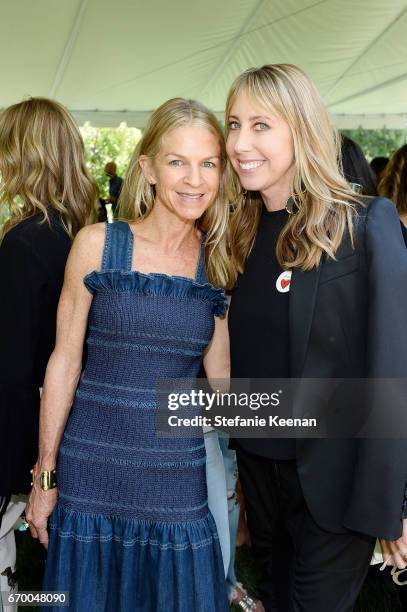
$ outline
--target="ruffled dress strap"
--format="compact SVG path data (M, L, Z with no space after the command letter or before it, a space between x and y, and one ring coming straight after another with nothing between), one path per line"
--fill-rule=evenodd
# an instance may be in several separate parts
M112 223L106 223L105 237L105 241L102 262L102 272L113 270L119 270L127 272L131 272L133 251L133 235L127 222L119 221Z

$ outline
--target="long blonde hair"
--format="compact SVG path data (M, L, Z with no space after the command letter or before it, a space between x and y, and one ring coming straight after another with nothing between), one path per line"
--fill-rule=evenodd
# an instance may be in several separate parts
M405 215L407 212L407 145L404 145L394 153L387 164L384 174L378 186L378 193L389 198L395 203L397 210L400 215Z
M353 241L353 223L358 201L340 171L340 138L314 84L298 67L288 64L275 64L246 70L233 83L228 95L226 107L226 127L228 131L228 117L234 102L239 94L244 92L258 105L282 117L287 123L292 133L295 165L292 193L294 210L277 242L276 252L279 263L286 269L297 267L308 270L318 265L323 254L334 258L345 232L348 230ZM231 251L236 273L243 271L245 262L255 240L262 203L260 194L251 192L237 198L235 209L231 219Z
M7 108L0 113L0 203L9 207L10 217L3 227L3 236L14 226L23 220L38 213L43 213L43 221L49 222L48 210L53 209L59 212L68 235L72 238L78 230L93 219L98 192L96 183L86 167L84 156L84 145L79 130L70 114L60 103L44 98L31 98Z
M155 196L155 188L145 179L139 163L140 156L146 156L152 159L159 153L163 137L176 128L188 125L206 128L217 137L220 145L222 168L220 186L216 199L197 222L197 226L206 234L205 263L209 281L216 286L228 287L233 270L227 248L227 240L230 194L230 169L226 164L226 153L224 136L220 125L214 114L199 102L182 98L174 98L161 105L151 116L141 139L136 147L129 164L119 201L119 211L122 218L130 220L142 219L147 217L153 208Z

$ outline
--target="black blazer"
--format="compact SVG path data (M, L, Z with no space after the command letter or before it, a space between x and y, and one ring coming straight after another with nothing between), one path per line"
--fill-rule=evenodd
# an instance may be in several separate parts
M370 199L358 218L355 249L351 246L349 237L345 238L337 253L337 261L328 260L312 271L294 270L291 283L289 310L291 359L291 374L293 378L362 378L407 377L407 252L395 207L389 200L379 197ZM297 460L300 479L307 505L317 523L328 531L340 533L349 529L387 539L397 539L401 534L401 516L404 490L407 479L407 440L339 439L299 439L297 443Z
M8 232L0 246L0 278L1 288L0 311L0 496L28 492L30 488L30 469L37 458L38 448L39 389L43 384L46 366L55 343L56 314L58 301L63 281L64 270L71 243L58 215L50 210L51 229L46 221L41 225L42 214L38 214L20 223Z

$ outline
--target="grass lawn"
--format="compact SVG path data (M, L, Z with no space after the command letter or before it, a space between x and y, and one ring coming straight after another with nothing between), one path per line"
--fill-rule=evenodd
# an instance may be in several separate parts
M41 590L41 582L45 559L45 552L40 544L31 538L28 532L16 532L17 542L17 558L19 577L19 590ZM377 574L377 569L372 569L368 576L354 612L397 612L401 611L396 591L392 581L387 579L381 574ZM256 595L256 574L253 560L250 549L244 547L237 550L237 569L238 579L247 587L251 594ZM39 608L21 608L21 611L28 610L33 611ZM241 609L235 608L235 612Z

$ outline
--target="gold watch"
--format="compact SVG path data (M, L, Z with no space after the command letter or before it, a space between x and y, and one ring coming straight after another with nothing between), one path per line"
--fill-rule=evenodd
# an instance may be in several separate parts
M41 489L45 491L55 488L57 485L56 469L51 470L44 470L40 472L39 477L39 481ZM30 471L32 478L31 486L33 486L37 476L35 472L35 466Z

